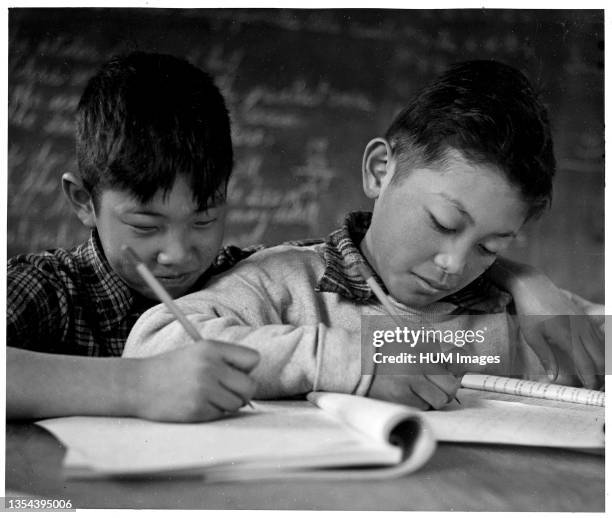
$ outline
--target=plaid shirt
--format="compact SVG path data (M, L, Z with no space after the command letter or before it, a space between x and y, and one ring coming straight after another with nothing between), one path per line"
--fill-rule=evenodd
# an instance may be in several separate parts
M98 236L95 230L88 241L71 250L58 249L36 254L19 255L9 260L7 275L7 345L36 351L63 354L94 356L120 356L131 328L142 313L158 302L147 299L130 289L112 269L103 254ZM201 289L209 277L226 270L261 247L253 247L245 249L231 246L222 249L213 264L193 287L192 292Z
M322 251L325 264L325 270L316 287L317 291L338 293L344 297L355 301L364 302L375 296L354 265L367 262L358 247L365 235L370 225L372 214L368 212L353 212L348 214L341 228L330 234L326 241ZM496 287L489 279L486 273L462 289L440 300L458 306L453 313L462 314L486 314L503 312L512 300L510 295ZM378 277L374 274L379 284L385 289L384 285Z

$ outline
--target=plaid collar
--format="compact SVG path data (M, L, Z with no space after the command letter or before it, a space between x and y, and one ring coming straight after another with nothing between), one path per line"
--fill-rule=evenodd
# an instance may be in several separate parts
M346 298L360 302L365 302L374 296L371 290L360 274L356 266L367 262L359 249L359 245L364 237L370 225L372 212L352 212L347 215L341 228L331 233L323 245L323 255L325 266L325 270L316 287L316 291L337 293ZM502 312L511 301L511 296L491 283L484 274L480 277L459 291L440 300L457 306L457 312L483 313L495 313ZM384 283L375 275L376 279L385 290Z
M93 303L101 331L106 332L110 331L132 313L136 312L140 313L159 302L150 300L133 291L112 268L105 257L97 231L93 230L88 241L75 250L75 259L79 264L79 268L85 292L85 299Z

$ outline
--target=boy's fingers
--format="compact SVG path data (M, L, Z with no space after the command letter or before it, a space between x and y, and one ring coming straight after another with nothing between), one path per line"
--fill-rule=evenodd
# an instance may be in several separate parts
M596 378L596 366L589 352L593 344L588 342L596 340L595 336L590 334L588 317L582 316L577 317L568 315L558 317L553 321L547 322L547 336L551 345L562 351L570 362L568 365L564 365L562 374L577 375L584 386L588 388L593 388L599 383Z
M435 409L441 408L449 402L449 395L436 384L429 379L429 375L421 376L419 376L414 382L411 387L413 392ZM438 377L445 377L447 376L434 375Z
M240 345L227 342L223 342L214 340L203 340L206 346L218 349L222 359L227 363L245 372L249 372L258 364L260 356L256 350Z
M543 335L540 329L529 328L521 326L520 330L525 342L533 351L539 359L549 375L549 379L554 382L558 378L559 372L558 362L553 349L549 344ZM542 322L540 325L544 325Z
M231 347L224 347L222 353L223 359L228 363L245 372L249 372L259 363L260 355L256 350L239 345L229 344Z
M565 366L563 374L576 374L583 385L588 388L595 388L600 385L601 381L599 374L603 374L605 361L603 340L598 333L589 317L582 315L568 315L558 317L551 321L546 321L546 335L549 341L549 345L564 352L567 358L571 360L570 364Z
M450 374L443 375L435 374L427 374L426 377L429 381L435 385L447 395L447 402L450 402L460 387L460 380L456 377Z
M223 373L219 377L219 382L221 386L230 391L238 397L244 402L248 402L254 395L256 388L256 382L248 375L241 371L226 365L227 370L224 369Z
M575 317L578 321L578 325L585 331L580 333L583 338L584 347L595 365L596 375L604 375L605 359L605 351L604 336L598 328L596 323L589 317Z
M597 388L601 383L597 376L597 369L588 350L593 349L588 337L585 339L579 328L579 326L572 326L572 357L575 363L576 371L582 383L586 388L593 389Z
M430 403L421 397L414 389L410 388L410 391L412 395L411 400L408 404L417 408L421 410L427 410L431 409ZM399 403L406 404L406 401L398 401Z
M247 394L243 393L240 389L244 391L244 387L248 387L248 383L242 382L242 386L235 380L248 376L233 367L221 361L217 364L213 375L206 380L206 388L203 397L207 399L211 404L226 411L233 411L243 406L250 398Z
M219 384L217 388L209 393L207 397L211 405L226 411L234 411L242 407L245 403L244 399Z
M199 401L197 407L185 410L170 416L156 414L151 416L143 416L146 418L154 420L158 420L174 422L185 422L183 423L210 421L222 418L227 414L227 410L220 406L215 404L208 399Z
M205 421L219 419L226 414L226 409L221 406L216 404L209 400L203 405L202 414L200 417L200 419Z

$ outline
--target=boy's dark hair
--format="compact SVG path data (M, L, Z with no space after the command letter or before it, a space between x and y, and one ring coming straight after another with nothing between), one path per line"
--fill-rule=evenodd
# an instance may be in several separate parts
M528 217L539 216L552 200L552 181L555 171L555 161L547 111L524 75L510 66L494 61L467 61L453 66L430 85L422 90L391 124L385 136L400 163L421 167L442 161L448 148L453 148L461 152L467 159L476 163L490 164L501 169L510 183L518 188L530 208Z
M200 210L206 210L208 203L225 199L227 183L233 167L233 157L229 116L223 97L209 75L184 60L169 55L135 52L128 55L114 58L107 62L88 83L80 100L77 111L77 155L80 177L96 202L101 191L110 188L128 191L144 204L160 191L168 193L178 175L184 176L192 188L194 199Z

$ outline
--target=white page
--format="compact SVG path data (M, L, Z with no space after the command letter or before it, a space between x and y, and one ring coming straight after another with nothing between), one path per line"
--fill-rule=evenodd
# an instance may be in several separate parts
M427 412L424 417L438 441L508 444L583 449L604 448L604 409L600 407L568 403L467 389L461 389L457 395L462 405L454 402L442 410Z
M281 402L254 402L254 409L245 408L235 416L212 422L193 424L160 423L131 418L77 417L44 420L37 423L52 433L69 448L69 453L65 460L67 468L77 470L85 465L93 467L99 472L127 474L200 468L208 466L230 466L234 463L263 460L266 466L281 466L311 465L322 462L334 466L335 461L344 464L372 462L376 458L380 464L392 464L400 462L402 453L400 448L363 436L311 404L303 401L285 401Z
M538 398L568 402L601 406L605 406L605 392L579 387L574 387L549 383L483 374L468 373L463 376L461 382L462 387Z

